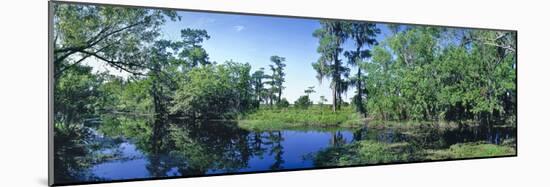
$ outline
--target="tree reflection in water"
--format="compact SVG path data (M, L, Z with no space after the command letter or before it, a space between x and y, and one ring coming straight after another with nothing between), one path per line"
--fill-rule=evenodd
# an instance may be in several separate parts
M269 168L272 170L278 170L283 169L282 164L284 164L283 156L284 152L283 147L281 142L285 140L282 136L281 131L276 131L278 132L269 132L268 139L271 142L267 143L271 145L270 155L274 155L274 162Z
M493 140L488 143L499 144L505 140L515 138L514 129L498 128L490 130L478 127L460 126L456 128L443 129L430 127L424 127L409 129L373 129L365 127L358 129L321 129L266 131L249 131L239 128L236 121L212 121L166 118L159 118L139 116L104 115L94 123L85 123L83 119L81 125L64 126L56 126L55 141L55 160L56 180L61 183L91 181L176 176L198 176L216 173L230 173L246 171L282 170L288 168L307 168L323 166L336 166L335 159L344 158L343 163L364 163L357 160L359 153L377 154L367 162L393 162L411 161L425 159L423 150L446 148L457 143ZM143 173L131 173L114 177L110 175L94 176L106 172L114 172L98 166L108 162L113 167L120 167L126 162L126 167L143 168ZM365 142L360 145L351 145L355 142ZM139 160L139 162L128 162L133 160Z

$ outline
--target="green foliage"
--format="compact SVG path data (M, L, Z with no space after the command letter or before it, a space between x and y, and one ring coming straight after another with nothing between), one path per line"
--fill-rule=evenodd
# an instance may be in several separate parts
M511 147L502 145L488 144L481 142L475 143L466 143L456 144L451 146L447 149L442 150L428 151L428 159L447 159L468 158L490 157L499 156L513 155L517 153L513 147Z
M251 83L254 95L254 102L253 104L255 108L260 108L260 104L263 100L266 104L269 99L268 98L268 91L264 86L266 82L264 82L264 79L268 79L270 77L264 73L264 68L260 68L260 69L254 72L251 76Z
M188 120L190 119L178 120L156 121L155 118L138 116L104 115L102 121L99 131L106 136L115 139L123 137L131 138L133 142L143 153L151 155L169 155L166 157L149 156L150 162L147 168L154 176L166 176L167 170L175 167L184 172L197 175L203 174L210 169L230 170L234 170L245 167L247 159L252 153L249 149L247 139L248 132L238 128L235 122L227 121L222 122L214 121ZM236 154L225 154L230 151Z
M505 117L515 120L515 69L516 63L514 49L515 38L511 32L489 31L458 31L454 29L443 29L428 27L409 27L388 38L379 45L373 48L372 57L372 62L359 66L368 73L369 78L365 81L369 99L366 105L369 112L374 118L385 120L454 120L474 119L485 123Z
M56 173L55 180L58 181L67 181L81 176L82 175L80 171L89 167L91 163L89 159L83 159L81 158L91 152L83 147L86 143L85 140L90 137L90 132L87 131L80 126L72 125L68 125L60 123L54 123L54 158L54 169Z
M55 77L59 77L65 70L69 69L92 56L112 67L133 74L139 74L143 68L148 58L147 54L142 47L152 43L159 34L159 27L164 24L167 18L173 20L179 19L175 11L171 11L137 8L107 6L64 4L60 4L54 3L54 9L53 30Z
M55 172L54 179L59 182L70 182L77 178L83 178L83 177L95 179L95 176L91 176L85 171L95 164L101 163L113 158L117 153L113 153L97 151L101 145L95 141L89 141L97 136L91 129L82 124L70 124L58 123L56 122L53 127L54 129L54 147L53 151L54 167Z
M310 100L308 95L304 95L302 96L301 96L295 101L294 106L298 108L306 109L312 105L314 103Z
M206 51L200 44L204 41L210 39L210 37L206 30L192 29L188 28L181 30L181 35L182 41L178 44L184 47L178 55L181 59L183 59L188 66L193 67L200 65L210 64L208 55Z
M175 11L122 7L54 3L53 34L54 79L54 145L56 181L84 178L80 172L117 154L96 150L103 145L94 144L99 135L109 137L111 147L124 138L130 138L143 154L156 155L149 160L147 168L152 176L165 176L168 171L177 168L178 172L193 175L203 174L209 171L237 171L248 166L249 157L266 151L265 145L269 145L275 161L269 168L273 170L283 169L283 137L280 131L284 129L365 127L368 119L369 130L380 128L405 129L408 137L413 137L409 143L366 140L360 138L346 145L342 134L334 132L330 141L331 147L316 154L314 158L315 166L325 166L367 164L412 161L427 159L469 158L515 154L515 149L508 143L496 145L479 142L440 146L444 140L434 140L424 130L440 131L445 128L455 128L463 126L462 122L489 124L515 124L516 102L516 37L513 32L391 25L380 44L376 39L380 31L374 23L323 20L313 34L318 40L317 50L319 57L312 65L319 81L328 80L331 89L332 109L324 105L329 100L322 95L316 106L310 98L315 91L313 86L307 88L292 106L283 96L286 79L286 57L273 55L269 59L270 65L252 72L250 64L231 61L220 63L211 61L208 53L202 44L211 37L206 30L183 28L178 39L161 39L161 29L168 18L174 21L180 19ZM349 107L342 97L352 87L356 88ZM123 73L105 72L94 72L94 67L106 66ZM353 137L380 138L378 134L354 132ZM256 140L254 149L248 145ZM168 155L168 160L157 155Z
M100 107L99 101L101 97L100 92L100 88L102 80L100 76L91 74L91 67L82 67L78 66L67 71L55 82L54 89L54 100L55 112L54 114L56 122L61 122L67 125L76 122L75 120L92 115L95 113L96 108Z
M310 126L313 127L333 127L337 126L342 127L352 127L364 125L364 121L352 110L354 109L348 107L333 113L330 108L318 106L312 106L307 109L302 109L294 107L293 108L273 109L261 109L250 113L245 116L244 119L239 121L239 126L247 129L256 130L281 130L287 128L297 128Z
M333 103L332 103L334 112L339 109L342 102L341 94L347 90L347 86L342 76L349 74L349 68L345 67L339 57L343 50L342 46L344 42L349 36L348 31L350 26L350 22L340 21L325 21L320 21L322 27L313 32L313 36L319 39L319 43L317 51L320 55L319 59L311 65L316 70L317 74L316 78L321 82L326 78L331 80L330 86L332 90Z
M68 123L77 123L76 119L106 111L145 114L152 113L164 119L168 114L195 117L229 118L253 109L258 109L262 103L285 108L289 104L281 98L285 80L285 58L275 55L270 57L269 75L261 68L250 75L250 66L230 61L223 64L212 63L201 43L211 38L206 30L183 28L179 40L165 40L159 38L159 29L168 19L175 20L180 18L172 11L167 11L87 5L55 4L54 9L54 46L56 119ZM341 96L353 85L357 93L350 100L356 111L366 117L367 110L375 120L415 120L419 121L472 119L486 122L508 118L509 123L515 119L516 74L515 36L512 32L470 30L407 26L390 26L391 33L380 44L375 39L380 30L373 23L337 21L321 21L321 27L312 34L320 41L316 51L321 55L313 65L319 81L329 79L332 92L333 112L346 105ZM81 63L91 57L96 58L97 62L130 74L124 77L90 72L91 68ZM297 108L308 108L313 103L308 96L315 91L312 87L305 91L307 96L300 97L295 104ZM344 42L351 42L353 49L344 51ZM357 72L351 75L349 66L357 68ZM320 105L326 102L326 98L321 98ZM347 57L346 65L341 56Z
M315 93L314 87L315 88L314 86L311 86L309 87L305 90L304 89L304 93L308 96L312 94L313 93Z
M220 65L208 65L201 67L194 68L185 75L183 82L180 82L180 88L176 90L174 98L173 104L170 108L170 113L193 118L214 119L224 119L236 116L239 112L250 108L252 104L252 95L249 82L250 77L249 73L250 69L250 65L230 62Z
M410 145L403 143L395 143L391 144L374 141L367 140L356 142L342 146L332 147L321 151L315 154L314 159L314 164L319 167L336 166L341 166L360 165L371 164L390 163L403 162L411 160L413 156L410 150Z
M113 112L117 111L122 112L127 112L145 114L152 113L154 112L152 108L153 103L152 99L147 92L142 91L147 90L151 87L151 81L147 79L140 80L126 81L119 78L114 77L110 77L101 85L100 90L102 97L100 97L103 108L103 110Z
M279 102L277 102L276 106L279 108L287 108L291 105L290 104L286 98L282 98Z
M355 85L357 94L352 98L352 102L355 107L356 111L366 117L367 112L364 101L365 94L365 90L364 83L366 77L363 75L361 66L365 63L365 60L371 57L371 53L370 49L363 49L363 47L371 47L374 45L378 44L375 38L377 34L380 34L380 30L376 26L376 24L363 22L352 22L350 28L347 32L350 36L350 39L354 42L355 50L346 51L344 54L348 59L348 64L352 66L359 67L356 74L352 78L351 76L349 82L351 85Z
M153 116L122 115L121 115L105 114L101 116L101 125L98 127L98 131L107 136L114 138L127 137L131 137L137 140L149 139L152 137L153 131L151 127L147 124L152 124L154 120Z
M272 73L271 75L266 78L270 78L269 79L266 83L270 85L269 89L267 91L268 93L269 103L271 107L275 100L275 104L281 100L282 93L283 88L284 89L283 83L285 82L284 75L285 77L284 67L286 67L286 64L284 64L285 59L284 57L276 56L270 56L270 61L274 64L270 64L269 66Z
M314 162L316 166L343 166L371 164L405 162L428 160L457 159L464 158L477 158L484 157L505 156L514 155L516 152L513 147L502 145L489 144L481 142L475 143L460 143L452 145L448 148L438 149L423 149L420 147L415 147L413 144L400 142L401 143L386 143L369 140L364 140L341 146L332 147L321 151L314 155Z

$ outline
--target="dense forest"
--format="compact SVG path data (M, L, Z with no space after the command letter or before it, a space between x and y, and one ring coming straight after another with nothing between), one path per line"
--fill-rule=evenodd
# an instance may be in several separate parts
M329 127L362 127L375 122L425 122L439 124L454 122L491 126L515 126L517 105L516 96L516 32L391 24L383 24L390 32L382 33L380 24L357 21L321 20L319 28L310 35L318 40L317 52L320 57L314 62L293 62L285 58L285 54L273 54L267 61L269 65L255 70L249 63L230 60L218 63L210 59L203 43L211 38L207 30L186 28L183 24L178 39L168 40L161 37L161 28L166 22L184 19L176 11L87 5L55 4L53 26L54 100L55 142L60 146L82 143L81 134L76 133L87 120L99 118L104 125L102 134L132 134L145 141L167 138L163 130L170 129L168 134L175 137L190 136L182 124L174 125L172 119L193 121L218 120L236 120L245 129L276 130L306 126ZM331 92L320 98L311 98L316 86L303 87L305 93L292 103L284 98L285 84L290 81L286 75L287 63L308 63L318 76L303 79L317 79L321 85L330 85ZM141 146L147 152L158 153L163 146L195 146L176 141L161 140L165 145L150 144ZM68 162L65 154L82 154L77 149L62 149L56 145L59 162ZM145 117L151 121L122 120L113 121L112 115L129 115ZM99 66L107 66L114 71L98 72L93 69ZM136 125L125 124L125 130L111 126L125 121ZM344 94L352 95L350 102L345 102ZM275 133L268 137L280 139L282 135ZM241 141L243 137L235 134L235 141ZM59 163L58 167L77 168ZM383 34L385 39L379 41L376 37ZM205 165L200 172L207 172ZM251 151L240 147L245 152Z
M221 63L211 62L201 43L210 38L206 30L182 29L180 41L158 40L158 27L168 19L181 19L172 11L147 11L140 9L63 6L56 7L55 36L55 71L56 121L69 124L80 116L108 111L154 114L163 117L170 115L209 119L233 119L238 115L258 108L262 104L278 107L289 107L288 101L281 97L285 80L285 58L274 55L269 59L272 63L267 70L261 69L251 72L250 64L231 61ZM367 117L386 120L462 120L466 119L479 121L505 118L511 120L515 119L516 94L515 81L515 36L512 32L471 30L428 27L391 25L393 35L382 41L375 41L374 36L381 33L374 23L338 21L321 21L321 27L312 34L319 39L318 52L322 55L312 66L318 73L318 81L328 80L332 90L332 111L337 112L343 103L342 96L351 86L356 88L352 102L356 111ZM91 67L81 64L84 60L93 58L130 75L122 77L106 73L94 74ZM343 42L352 42L357 49L349 51L343 51ZM296 103L302 105L314 102L307 94ZM357 67L355 72L350 72L350 66Z

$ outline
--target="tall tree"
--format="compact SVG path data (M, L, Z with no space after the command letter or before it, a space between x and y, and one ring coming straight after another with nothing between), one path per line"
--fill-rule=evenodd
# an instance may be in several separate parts
M181 42L184 47L184 49L179 53L179 57L185 60L187 64L191 67L195 67L198 65L203 65L210 64L209 57L205 49L201 45L203 41L211 39L206 30L185 28L187 29L181 30L181 34L182 40Z
M365 22L352 22L349 30L348 30L350 38L353 42L355 46L355 50L346 51L344 54L348 59L348 63L352 66L358 67L367 58L371 57L371 53L369 49L363 49L364 46L369 47L377 44L375 36L381 32L376 26L376 24ZM357 112L361 113L365 118L367 113L366 108L363 102L364 92L362 73L361 70L363 68L357 68L357 73L354 79L349 83L355 84L356 88L357 94L353 99L353 102L356 108Z
M150 93L153 99L155 114L159 117L165 118L168 113L168 108L172 100L174 92L178 89L177 84L180 81L182 72L188 72L192 68L197 66L200 64L204 65L209 64L208 60L208 56L201 45L202 41L209 39L209 36L205 30L191 29L183 29L181 32L181 39L178 41L160 40L156 41L149 51L149 56L147 65L149 70L147 74L152 83L151 84ZM203 51L202 55L197 55L188 51L198 51Z
M313 93L315 93L314 87L315 88L314 86L311 86L309 87L305 90L304 91L305 94L309 96Z
M333 97L332 104L333 112L339 109L342 101L341 97L341 93L344 92L345 85L343 83L342 75L349 74L349 68L346 68L339 57L343 50L342 46L344 42L349 36L348 31L351 23L343 21L320 21L321 27L313 33L313 36L319 39L319 45L316 51L321 55L317 61L311 65L317 72L317 78L321 83L323 78L331 79L332 99Z
M235 101L237 105L237 112L241 112L245 111L249 109L252 102L253 97L252 88L250 84L251 77L250 73L251 67L249 63L242 63L231 61L226 61L224 65L226 65L230 71L233 88L236 96Z
M256 71L252 74L251 79L252 88L254 89L255 103L256 107L259 107L261 102L264 98L265 92L264 83L265 85L264 79L268 78L269 77L265 75L264 68L260 68L260 69Z
M282 62L286 61L284 57L276 56L276 55L270 57L270 61L275 64L269 66L272 68L273 72L272 79L273 77L274 86L276 87L277 95L277 103L281 101L282 90L284 89L283 83L285 82L284 75L285 77L284 68L287 65Z
M266 96L269 102L270 107L274 106L273 105L273 102L276 96L275 95L276 91L277 93L277 88L275 79L276 75L276 68L273 64L269 65L271 71L271 75L269 75L267 76L269 80L265 83L269 85L269 88L267 90L267 96Z

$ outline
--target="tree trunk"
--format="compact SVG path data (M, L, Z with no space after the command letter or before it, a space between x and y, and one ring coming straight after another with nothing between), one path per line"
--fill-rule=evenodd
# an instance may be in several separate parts
M333 91L332 94L333 97L331 98L333 98L332 107L333 112L336 112L336 105L337 103L336 96L337 98L336 93L336 89L335 87L331 90Z
M270 91L269 102L270 107L274 106L273 105L273 93L271 92Z
M357 84L358 95L357 99L357 103L356 104L360 105L358 106L361 110L360 111L361 115L366 118L367 117L366 112L366 110L363 105L362 96L363 95L362 88L361 72L361 68L359 66L357 76L358 77Z
M341 108L342 103L341 90L340 89L342 88L340 88L337 94L338 95L337 100L338 98L337 105L337 110L340 110Z
M340 66L337 53L335 53L333 57L334 59L334 63L335 69L333 73L333 81L335 82L333 92L333 112L340 109L340 104L341 100L340 95L340 84L341 82L340 77L339 66Z
M277 102L278 104L281 100L282 90L282 85L279 85L279 89L278 92L279 90L278 94L278 98Z

